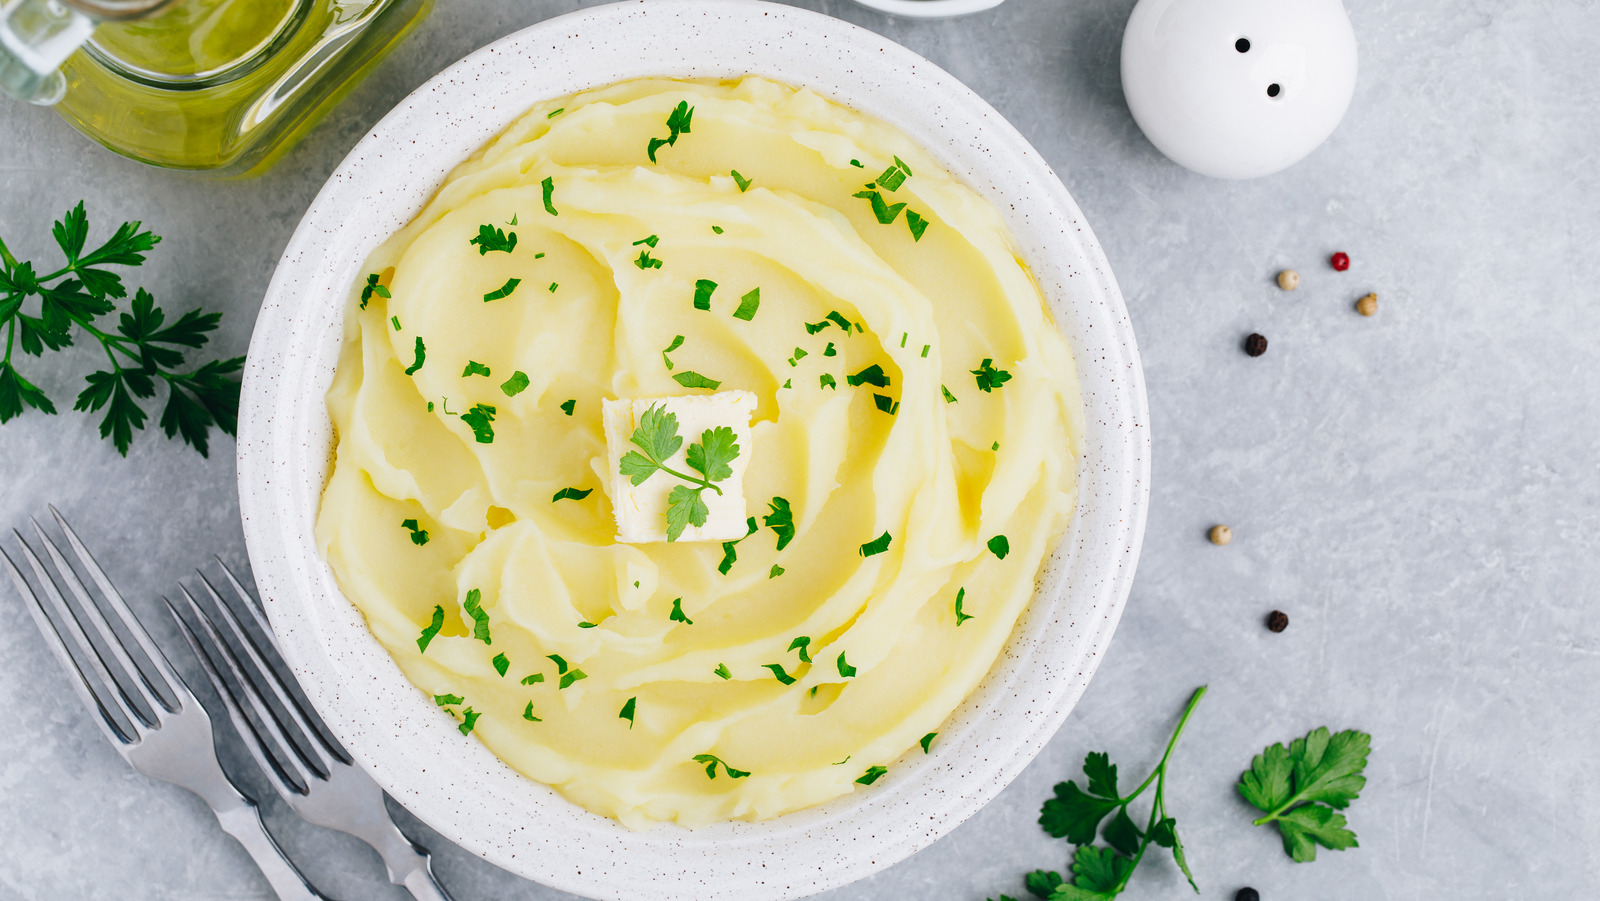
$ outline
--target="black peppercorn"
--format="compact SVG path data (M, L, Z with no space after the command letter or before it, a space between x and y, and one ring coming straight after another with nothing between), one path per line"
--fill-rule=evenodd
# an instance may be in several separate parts
M1258 357L1262 355L1266 352L1268 343L1267 339L1258 333L1252 333L1246 339L1244 345L1244 349L1247 354L1252 357Z
M1245 887L1238 890L1234 897L1234 901L1260 901L1260 894L1254 889L1249 887Z
M1275 633L1281 633L1286 629L1289 623L1289 618L1284 612L1277 610L1273 610L1269 615L1266 622L1268 629Z

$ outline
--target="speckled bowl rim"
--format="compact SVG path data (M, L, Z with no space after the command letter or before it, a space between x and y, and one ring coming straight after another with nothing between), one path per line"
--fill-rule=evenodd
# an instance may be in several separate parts
M855 0L859 5L879 11L907 18L941 18L963 16L987 10L999 5L1004 0Z
M417 89L371 130L330 177L288 243L261 309L244 375L237 462L243 524L253 570L284 655L336 736L394 798L445 837L511 872L587 898L692 901L790 899L840 886L899 862L953 829L1016 777L1061 725L1088 683L1116 626L1132 580L1146 518L1150 449L1142 371L1129 319L1108 263L1072 198L1036 151L994 110L955 78L908 50L866 30L816 13L755 0L633 0L561 16L517 32L476 51ZM914 749L875 785L821 806L759 823L728 823L690 830L669 824L639 833L586 811L511 769L477 741L463 741L449 720L410 685L338 588L314 541L314 519L331 460L331 428L324 403L342 340L347 293L368 253L413 217L450 171L536 101L642 76L725 77L749 73L802 85L893 123L1001 210L1074 352L1082 384L1085 414L1078 508L1066 536L1041 573L1037 594L991 673L944 726L931 755Z

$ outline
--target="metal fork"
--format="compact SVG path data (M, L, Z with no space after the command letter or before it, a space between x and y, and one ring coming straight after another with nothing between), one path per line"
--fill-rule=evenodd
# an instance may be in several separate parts
M209 717L59 512L49 508L79 564L97 588L103 601L96 601L58 547L35 519L31 524L60 578L54 581L20 532L12 530L46 600L32 590L11 556L0 547L0 558L52 652L72 678L72 685L111 744L132 767L144 775L183 787L200 796L213 810L222 828L242 844L283 901L327 901L302 876L266 831L254 801L239 790L224 773L217 759ZM148 663L138 663L106 619L107 606ZM78 602L78 611L66 602L58 585L63 585ZM100 639L98 646L86 633L84 618ZM68 649L69 642L76 648L81 666Z
M430 855L406 838L395 826L384 805L383 792L328 733L314 712L300 703L279 671L283 664L272 633L255 601L222 560L218 559L237 604L228 603L202 572L199 580L219 616L214 618L186 587L179 585L186 609L199 626L198 633L170 600L166 604L220 697L245 744L283 800L307 822L349 833L371 845L383 858L391 883L405 887L418 901L450 901L432 873ZM257 628L252 632L241 623L235 607L242 607ZM248 666L234 649L241 648ZM224 627L232 642L223 637Z

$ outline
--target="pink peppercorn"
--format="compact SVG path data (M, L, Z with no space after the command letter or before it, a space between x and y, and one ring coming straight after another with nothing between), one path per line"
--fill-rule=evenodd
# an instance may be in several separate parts
M1335 252L1330 259L1330 263L1333 269L1337 271L1346 271L1350 265L1350 258L1345 252Z

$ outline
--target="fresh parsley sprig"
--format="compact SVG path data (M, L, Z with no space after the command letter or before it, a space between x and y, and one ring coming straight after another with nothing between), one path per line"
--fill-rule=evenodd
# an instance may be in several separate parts
M1317 844L1334 851L1358 846L1356 836L1347 826L1346 818L1339 813L1358 797L1366 782L1363 773L1370 750L1371 735L1353 729L1331 734L1325 726L1289 743L1288 748L1277 742L1254 757L1250 770L1243 773L1237 787L1242 797L1267 814L1252 822L1258 826L1276 823L1286 852L1297 862L1315 861Z
M140 266L160 238L136 221L122 223L107 242L85 253L89 225L82 201L52 226L52 233L66 264L50 274L38 276L31 262L17 260L0 240L0 329L5 333L4 356L0 360L0 424L18 416L28 407L53 416L58 410L43 390L22 376L12 361L15 348L33 357L73 345L73 326L99 341L111 367L86 376L87 387L75 399L74 410L90 412L106 411L99 430L126 457L134 432L143 428L149 415L138 401L155 397L158 382L165 382L169 397L158 422L168 438L178 437L207 457L212 426L232 436L236 431L242 357L210 361L189 372L178 372L184 361L183 348L197 349L205 345L220 323L221 313L186 312L170 324L147 290L137 289L129 309L121 314L114 332L95 323L118 309L115 301L129 295L121 276L101 266ZM38 316L22 312L30 297L38 297Z
M701 495L708 488L720 495L722 491L715 483L732 477L731 464L740 454L735 431L725 426L705 430L698 442L690 444L685 453L686 463L700 475L682 472L665 465L683 445L683 438L678 435L677 415L665 411L664 405L658 404L645 411L630 440L640 450L631 450L618 461L620 470L636 487L660 471L687 483L674 486L668 497L668 541L676 541L688 525L704 526L710 512Z

